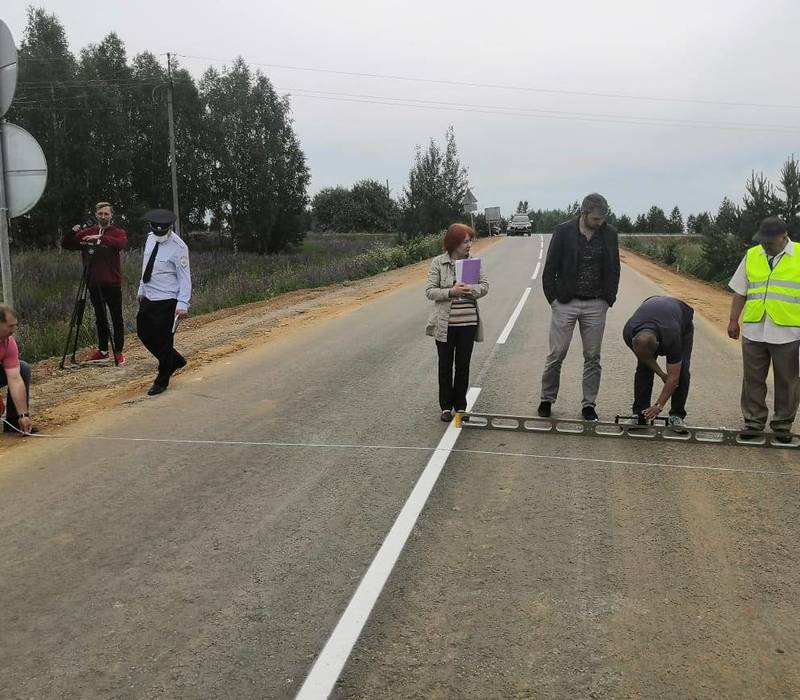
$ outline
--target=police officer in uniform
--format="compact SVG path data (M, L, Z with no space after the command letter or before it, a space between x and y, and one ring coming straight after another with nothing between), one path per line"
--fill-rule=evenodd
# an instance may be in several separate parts
M187 315L191 293L191 281L188 246L172 229L176 217L171 210L155 209L146 213L143 218L149 225L151 230L145 245L141 280L138 291L139 309L137 316L137 335L148 350L158 361L158 373L147 394L151 396L162 393L167 389L171 375L186 364L184 357L174 349L174 330L179 319Z

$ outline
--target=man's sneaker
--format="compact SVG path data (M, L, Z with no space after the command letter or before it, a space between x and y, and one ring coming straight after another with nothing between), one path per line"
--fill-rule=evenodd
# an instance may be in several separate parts
M118 366L121 366L125 364L125 357L123 353L118 351L115 355L116 362Z
M594 406L585 406L582 410L582 416L583 420L596 422L599 421L599 417Z
M109 358L108 352L105 352L98 349L93 352L85 361L87 363L98 363L107 361Z
M545 418L549 418L551 415L551 402L545 401L541 401L538 407L537 412L538 416Z
M686 428L683 418L677 415L670 415L668 418L667 425L671 430L677 434L682 435L686 435L690 433Z
M775 431L774 439L778 442L784 444L792 444L792 436L789 431Z

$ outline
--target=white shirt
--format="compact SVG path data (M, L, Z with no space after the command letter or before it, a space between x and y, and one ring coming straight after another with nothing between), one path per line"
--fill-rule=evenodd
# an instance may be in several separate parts
M800 327L792 327L776 325L770 318L766 312L760 322L754 323L743 323L742 335L750 341L774 344L782 344L800 340ZM748 280L746 273L746 256L744 257L730 281L728 286L737 294L747 297ZM774 268L783 255L794 255L796 251L793 241L789 240L783 251L774 257L772 267ZM761 253L766 256L766 252L762 248Z
M188 247L176 233L172 232L165 241L160 243L149 282L145 283L140 277L138 295L146 298L151 301L157 301L171 299L177 299L176 310L188 310L189 303L191 296L191 280ZM151 233L148 237L145 245L142 263L142 277L154 246L157 242L155 236Z

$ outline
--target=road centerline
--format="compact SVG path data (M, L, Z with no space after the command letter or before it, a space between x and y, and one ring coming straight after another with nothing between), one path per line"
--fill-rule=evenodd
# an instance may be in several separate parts
M505 327L501 333L497 341L497 344L505 344L533 288L527 287L522 296Z
M360 583L296 696L297 700L315 700L329 696L379 597L414 527L462 430L453 423L449 425ZM467 394L467 412L473 406L480 392L480 387L471 387Z

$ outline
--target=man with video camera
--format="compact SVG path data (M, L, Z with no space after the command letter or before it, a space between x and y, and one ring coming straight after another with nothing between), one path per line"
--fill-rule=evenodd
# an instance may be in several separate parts
M116 364L121 365L126 361L123 354L124 336L124 326L122 314L122 275L120 251L127 246L127 231L112 224L113 208L109 202L98 202L95 207L95 224L75 225L62 239L62 248L70 250L82 250L83 264L88 267L88 286L91 302L95 311L98 340L98 349L87 358L86 362L95 363L106 362L109 358L108 346L110 335L105 307L109 310L113 326L113 348Z

